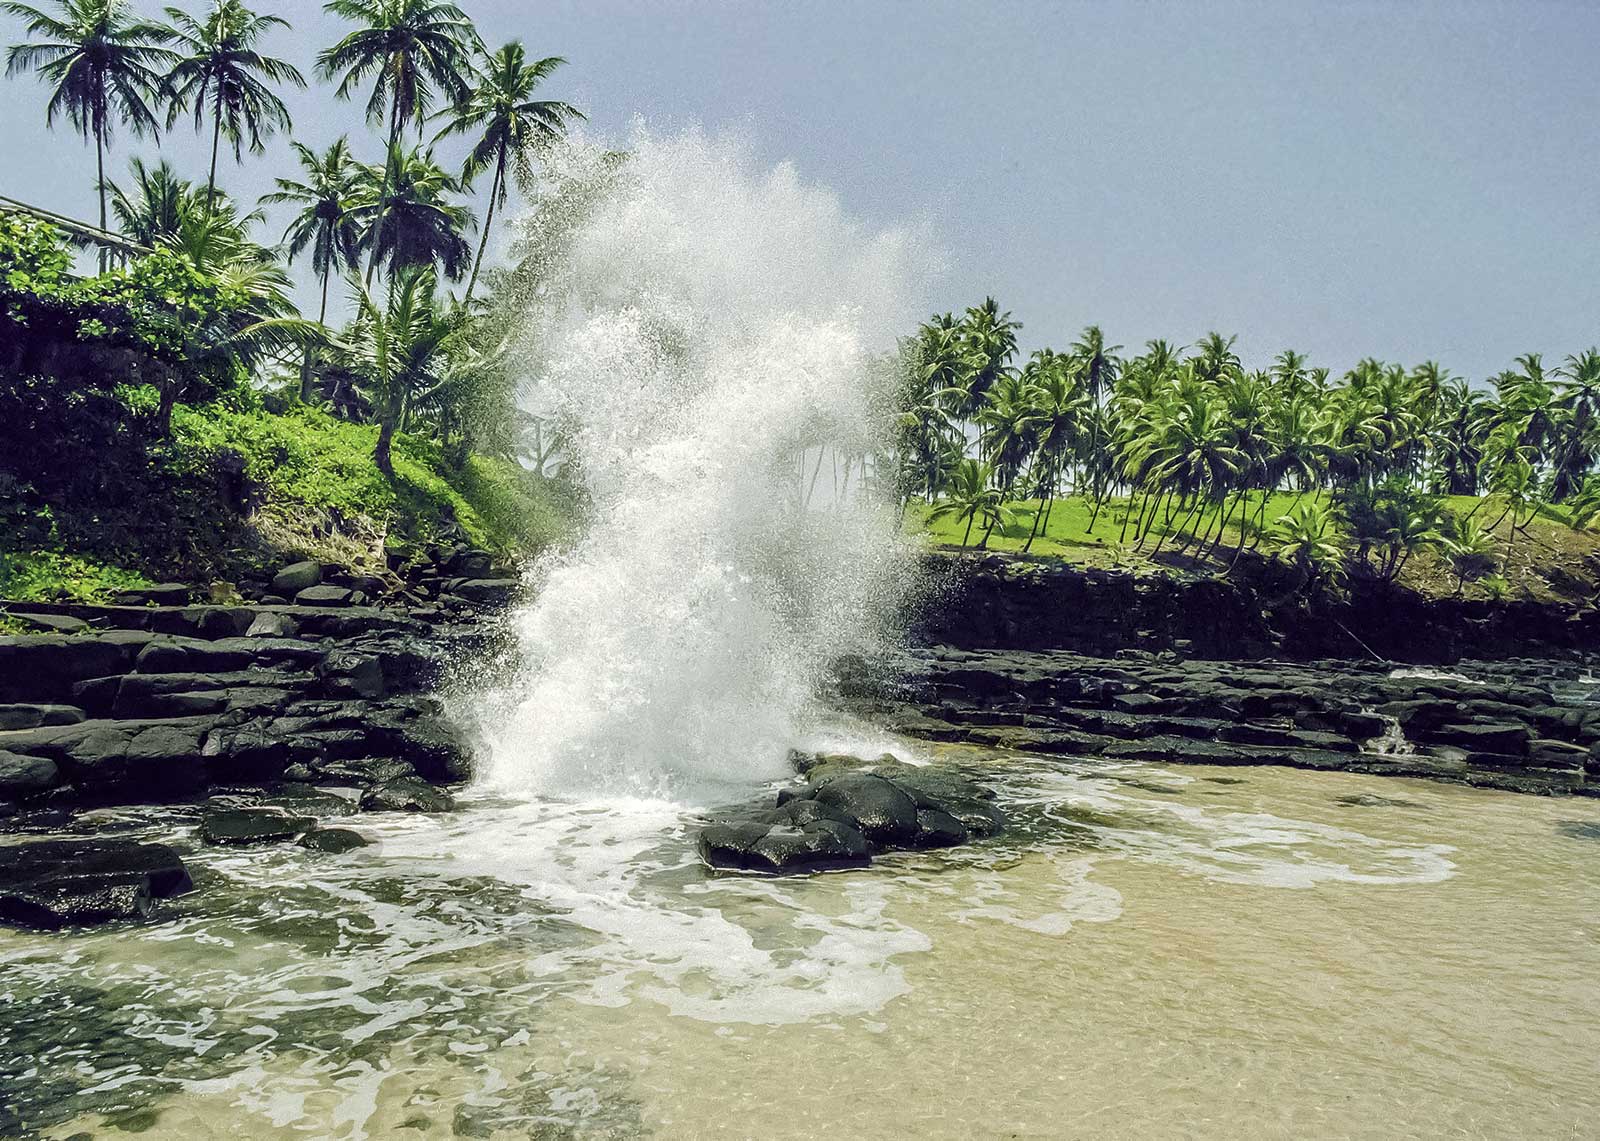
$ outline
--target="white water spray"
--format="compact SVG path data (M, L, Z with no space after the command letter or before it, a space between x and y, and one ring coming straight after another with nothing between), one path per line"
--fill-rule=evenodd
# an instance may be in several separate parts
M586 536L535 572L532 601L515 619L523 665L514 684L485 702L483 781L494 789L521 795L704 798L783 773L785 755L815 726L814 683L830 657L870 646L907 575L893 509L866 493L832 495L835 463L867 453L886 424L883 368L873 364L919 316L912 289L932 268L906 232L871 233L847 217L831 192L803 184L788 165L761 172L738 141L692 134L662 139L639 130L604 191L552 248L546 286L529 313L530 407L565 426L564 453L577 465L595 506ZM579 147L558 159L576 184L603 168L597 151ZM805 505L819 461L822 492Z

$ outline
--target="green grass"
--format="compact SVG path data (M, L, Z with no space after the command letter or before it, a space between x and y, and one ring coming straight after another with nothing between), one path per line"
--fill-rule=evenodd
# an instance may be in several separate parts
M91 557L49 550L0 553L0 597L16 601L101 603L109 601L120 592L150 585L150 581L140 574L107 564Z
M403 435L396 437L393 450L395 479L392 483L379 472L372 459L378 428L344 422L316 409L296 408L282 415L212 406L174 410L172 463L179 471L201 471L225 451L242 457L245 478L266 492L266 507L291 516L317 511L347 522L364 520L415 541L428 541L448 519L457 522L475 544L500 553L537 548L558 538L567 527L570 513L548 485L509 461L474 455L456 469L435 443Z
M1047 525L1034 539L1029 551L1031 555L1053 556L1090 566L1137 566L1149 563L1149 556L1160 537L1174 532L1187 518L1177 511L1166 526L1159 516L1142 551L1133 551L1133 524L1129 525L1125 539L1119 542L1130 501L1112 498L1105 503L1091 532L1092 502L1076 497L1052 502ZM991 534L986 547L991 550L1020 552L1027 540L1041 506L1037 500L1008 503L1009 519ZM929 521L930 506L914 502L907 508L907 529L925 534L933 544L961 546L967 523L949 517ZM1272 493L1263 519L1268 527L1299 499L1295 493ZM1215 529L1217 508L1210 508L1184 531ZM1226 532L1237 541L1239 510L1236 506ZM1262 503L1259 494L1249 498L1249 514L1252 522ZM975 525L967 545L976 547L982 539L982 527Z
M1493 523L1502 561L1500 574L1464 590L1469 597L1491 597L1497 579L1508 596L1575 601L1574 584L1593 582L1600 559L1600 534L1571 530L1564 507L1547 508L1521 533L1513 533L1502 500L1450 495L1443 503L1455 515L1476 514L1486 528ZM1167 527L1158 520L1145 544L1135 549L1130 526L1127 541L1119 542L1128 500L1108 499L1092 532L1089 528L1092 504L1080 498L1054 502L1048 524L1034 540L1028 555L1086 567L1119 568L1141 573L1180 571L1211 575L1224 571L1239 537L1237 507L1226 531L1221 553L1200 558L1193 544L1180 555L1177 542L1169 541L1159 553L1155 549L1160 537L1176 530L1184 517L1176 512ZM1400 582L1430 595L1454 594L1459 584L1439 553L1426 550L1406 563ZM915 502L906 509L906 530L933 546L961 547L966 524L951 518L929 520L930 506ZM1021 553L1040 506L1037 501L1008 503L1011 517L988 538L987 550ZM1302 498L1294 493L1272 493L1262 519L1268 527ZM1184 530L1215 531L1215 508ZM1249 497L1251 526L1263 501L1258 494ZM982 527L974 526L966 548L975 549L982 539Z

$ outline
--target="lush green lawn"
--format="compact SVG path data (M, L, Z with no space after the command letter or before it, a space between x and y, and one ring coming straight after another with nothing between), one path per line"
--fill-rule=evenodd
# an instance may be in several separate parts
M1174 531L1187 520L1184 513L1175 513L1167 526L1159 515L1142 552L1134 552L1134 526L1130 523L1124 536L1123 523L1130 506L1127 499L1107 499L1091 531L1092 501L1077 497L1052 502L1047 522L1028 550L1030 554L1061 557L1088 565L1105 566L1146 560L1160 537ZM1009 519L989 536L987 547L993 551L1022 551L1042 504L1037 500L1008 503ZM961 545L967 522L948 517L930 521L931 506L913 502L907 512L908 529L926 534L934 544ZM1263 520L1269 526L1301 497L1293 493L1273 493L1268 500ZM1184 531L1215 531L1217 508L1210 508ZM1236 543L1240 510L1235 506L1226 532ZM1249 517L1253 523L1263 501L1258 494L1249 498ZM975 547L983 540L982 527L975 524L967 545Z
M1028 555L1059 558L1081 566L1138 570L1177 569L1211 574L1224 568L1239 537L1237 507L1219 555L1200 559L1193 544L1182 555L1170 539L1158 553L1157 542L1184 521L1177 513L1166 527L1158 518L1151 537L1135 550L1131 525L1121 542L1127 500L1107 500L1091 532L1091 502L1075 498L1054 503L1046 526L1034 539ZM1499 586L1513 596L1578 599L1563 585L1592 580L1600 553L1600 536L1592 531L1576 532L1567 525L1567 512L1561 507L1548 508L1522 533L1513 534L1501 500L1453 495L1444 504L1458 516L1475 512L1485 527L1499 523L1494 532L1501 546ZM1430 594L1452 594L1459 588L1454 576L1438 553L1425 551L1408 561L1401 582ZM966 522L948 518L929 521L930 505L915 502L907 508L906 529L936 546L961 546ZM989 537L987 550L1021 552L1040 506L1036 500L1009 504L1010 518ZM1267 527L1302 498L1294 493L1272 493L1262 517ZM1184 530L1215 531L1214 508L1199 523ZM1252 536L1262 497L1251 495L1249 515ZM975 525L966 546L976 548L983 538L982 528ZM1492 582L1465 588L1468 595L1486 595Z

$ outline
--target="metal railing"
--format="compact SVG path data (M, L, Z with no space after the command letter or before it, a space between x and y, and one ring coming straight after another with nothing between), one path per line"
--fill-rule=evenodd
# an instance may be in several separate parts
M125 260L130 257L146 255L154 251L148 247L89 223L85 223L43 208L0 195L0 214L23 214L51 223L80 241L110 251Z

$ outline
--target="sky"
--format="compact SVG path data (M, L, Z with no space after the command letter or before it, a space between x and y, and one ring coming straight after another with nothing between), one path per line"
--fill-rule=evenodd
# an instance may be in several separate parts
M872 225L927 224L946 253L947 270L927 287L931 307L957 310L992 294L1024 324L1023 347L1065 346L1090 322L1133 351L1153 336L1190 344L1212 328L1233 334L1248 365L1291 346L1339 372L1365 355L1411 363L1430 358L1467 377L1488 377L1528 350L1556 360L1600 341L1600 67L1600 3L1318 2L1051 3L1046 0L631 0L460 0L491 45L520 37L533 55L563 55L571 62L543 90L588 112L591 134L623 141L636 117L660 131L691 125L742 131L763 163L791 160L805 180L833 187L848 210ZM5 81L0 115L0 194L93 219L93 150L43 128L45 88L29 77ZM298 137L318 148L348 131L370 159L378 152L356 105L334 103L326 86L288 97ZM259 0L254 6L292 21L269 46L304 69L345 27L312 0ZM294 167L284 142L276 139L265 157L221 172L224 188L249 201ZM203 178L208 142L180 126L159 147L183 172ZM157 148L122 135L108 169ZM0 16L0 45L16 42L20 24Z

